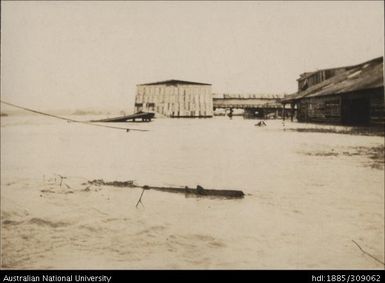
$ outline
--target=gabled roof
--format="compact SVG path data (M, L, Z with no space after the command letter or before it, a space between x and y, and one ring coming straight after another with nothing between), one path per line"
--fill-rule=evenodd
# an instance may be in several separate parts
M155 85L211 85L211 84L195 82L179 80L172 79L170 80L162 81L149 83L141 84L136 85L138 86Z
M291 95L284 98L281 102L289 102L303 98L329 95L336 94L341 94L360 90L377 88L379 87L383 87L383 57L379 57L355 66L338 75L332 77L322 82L312 86L305 90Z

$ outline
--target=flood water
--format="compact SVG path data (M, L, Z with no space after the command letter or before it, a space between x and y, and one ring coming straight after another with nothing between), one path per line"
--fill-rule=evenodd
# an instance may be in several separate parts
M356 241L367 252L384 262L384 184L383 137L301 131L292 131L297 128L331 128L326 126L267 120L267 127L255 127L256 120L245 120L240 117L216 117L212 119L156 119L150 123L126 123L117 125L150 130L146 132L123 131L64 122L53 119L33 115L1 117L1 210L2 264L3 268L160 269L222 269L371 268L383 268L382 264L363 254L352 241ZM234 200L188 197L184 195L145 190L142 201L143 205L136 206L142 189L86 185L87 181L94 179L113 181L134 180L138 185L203 187L210 189L239 189L246 194L244 199ZM85 116L73 118L88 120Z

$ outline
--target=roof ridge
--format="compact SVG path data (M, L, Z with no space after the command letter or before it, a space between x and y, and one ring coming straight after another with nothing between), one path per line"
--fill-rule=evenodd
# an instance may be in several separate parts
M210 84L198 82L189 81L173 79L169 79L171 80L160 81L148 83L137 84L137 86L153 85L162 84L183 84L200 85L212 85Z

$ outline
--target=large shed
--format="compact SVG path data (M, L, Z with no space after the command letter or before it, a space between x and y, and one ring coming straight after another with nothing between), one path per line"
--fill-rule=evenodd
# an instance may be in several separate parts
M137 92L135 102L135 110L137 111L154 112L167 117L213 117L213 104L211 84L202 83L178 80L168 80L164 81L142 84L137 84Z
M303 80L304 76L300 78L299 89L297 93L286 97L280 101L284 104L290 104L297 112L297 120L300 122L317 122L341 124L352 125L384 125L385 121L383 70L383 56L360 64L348 67L338 68L338 71L331 77L318 76L316 72L311 73L313 77L321 78L316 82L307 87ZM323 74L328 73L324 70L320 70ZM336 68L330 70L336 70Z

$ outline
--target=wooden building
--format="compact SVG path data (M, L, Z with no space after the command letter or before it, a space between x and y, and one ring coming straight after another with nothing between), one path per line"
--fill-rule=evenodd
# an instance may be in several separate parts
M255 118L260 118L264 119L273 118L277 118L281 116L283 107L280 101L281 95L277 95L267 94L263 95L259 94L226 94L220 95L216 94L213 99L213 103L214 111L217 109L222 109L229 110L231 114L234 109L242 109L244 118L252 119Z
M357 66L344 66L346 67L342 67L327 69L320 70L312 72L306 72L302 74L301 74L299 79L297 79L298 85L298 91L303 91L310 87L337 75L341 74Z
M168 80L159 82L140 84L137 85L137 92L135 102L135 108L136 112L142 111L147 112L154 112L167 117L213 117L213 104L211 84L176 80Z
M383 56L369 61L353 66L321 70L316 72L302 74L298 82L298 92L288 96L280 101L284 104L290 104L292 108L292 114L296 108L298 122L316 122L351 125L385 125L384 91L383 76Z

